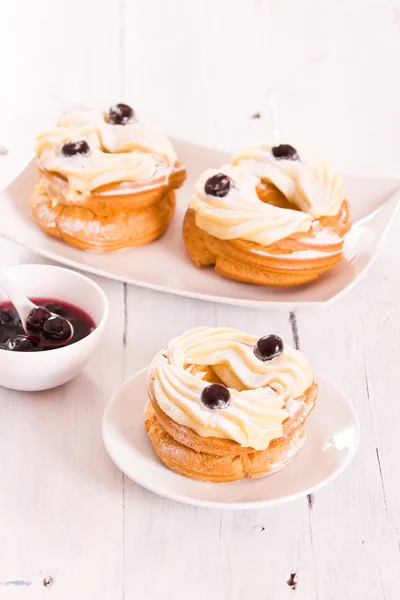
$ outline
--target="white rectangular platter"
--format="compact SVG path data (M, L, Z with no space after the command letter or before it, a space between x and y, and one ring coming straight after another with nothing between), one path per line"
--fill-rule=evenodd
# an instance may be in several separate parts
M261 308L293 308L304 305L331 302L347 291L365 271L376 255L378 247L393 218L398 206L396 191L400 188L400 180L345 177L346 198L351 202L354 224L345 242L344 260L316 282L293 288L267 288L228 280L215 273L212 268L198 269L192 264L187 255L182 238L182 220L197 179L204 170L213 167L217 168L230 160L229 154L185 141L174 139L174 143L180 160L187 167L188 177L183 187L177 193L177 209L173 222L165 235L159 240L148 245L112 253L97 254L77 249L53 238L42 232L31 215L29 198L37 177L35 164L33 159L0 196L0 235L20 244L54 261L92 273L136 285L173 294L217 302Z

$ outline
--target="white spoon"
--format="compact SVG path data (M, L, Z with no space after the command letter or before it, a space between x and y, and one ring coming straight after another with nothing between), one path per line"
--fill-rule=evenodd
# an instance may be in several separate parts
M0 285L7 294L9 299L16 309L21 320L22 326L27 336L31 338L38 339L40 336L40 331L34 332L27 329L27 320L32 310L46 307L40 307L29 300L12 281L6 273L0 268ZM65 339L44 339L44 345L54 347L65 345L71 340L74 334L74 330L72 325L67 319L48 310L51 316L47 320L54 318L60 319L69 325L70 329L70 335Z

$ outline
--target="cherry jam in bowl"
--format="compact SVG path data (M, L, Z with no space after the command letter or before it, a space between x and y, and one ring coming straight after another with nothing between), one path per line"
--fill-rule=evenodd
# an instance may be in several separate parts
M101 342L108 313L108 301L102 289L89 278L70 270L59 267L44 265L21 265L4 268L10 278L31 301L45 309L44 313L48 315L47 311L68 320L73 328L73 337L55 348L48 344L41 334L37 336L27 336L15 309L0 289L0 386L23 391L35 391L49 389L65 383L77 375L85 366ZM43 333L47 335L52 322L57 323L54 317L45 325Z
M38 298L34 297L29 299L39 307L47 310L50 320L43 320L43 333L39 331L35 334L27 335L17 312L13 305L8 301L0 303L0 350L5 350L16 352L34 352L47 351L54 348L52 344L47 341L43 334L51 328L46 327L47 322L51 323L56 320L50 314L57 315L69 321L73 328L73 333L72 337L64 342L56 339L57 347L62 347L70 345L79 341L86 337L96 329L95 323L89 314L77 307L60 299ZM47 335L47 337L51 336L51 331Z

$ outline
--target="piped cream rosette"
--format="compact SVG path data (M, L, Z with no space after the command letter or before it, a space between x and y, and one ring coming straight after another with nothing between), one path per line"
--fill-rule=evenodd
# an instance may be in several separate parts
M304 213L316 219L323 217L333 216L337 215L345 198L342 177L334 171L328 162L302 152L300 157L296 152L296 158L276 158L273 153L273 146L263 145L250 148L232 157L232 164L246 166L263 182L272 184L285 196L287 200Z
M164 412L177 423L189 427L202 437L215 437L233 440L242 446L262 450L267 448L271 440L282 436L282 422L289 417L288 406L293 399L302 395L314 383L309 362L300 352L286 345L283 353L267 361L260 360L254 352L258 337L234 329L224 328L201 327L190 331L170 342L165 352L158 355L150 368L150 376L154 381L154 387L157 403ZM218 379L229 388L230 400L226 407L215 410L208 409L202 401L202 390L210 384L203 379L210 367Z
M298 232L308 232L313 220L310 215L293 209L283 209L260 201L257 191L261 179L245 166L235 166L227 164L218 169L209 169L200 178L196 185L195 195L190 204L196 215L196 225L201 229L214 237L223 240L241 239L266 246ZM220 173L228 177L232 183L227 194L223 197L213 196L206 193L205 186L206 182Z

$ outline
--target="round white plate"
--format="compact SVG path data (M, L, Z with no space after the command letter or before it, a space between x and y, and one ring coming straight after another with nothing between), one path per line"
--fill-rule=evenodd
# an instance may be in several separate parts
M110 400L103 417L103 439L108 453L117 466L130 478L149 490L167 498L194 505L227 509L247 509L270 506L298 498L315 491L330 482L344 470L354 456L359 438L359 425L356 413L349 399L331 383L320 375L316 378L319 384L319 394L316 408L307 422L308 435L305 444L293 461L281 471L271 476L260 479L248 479L232 483L205 483L183 477L167 469L160 461L154 452L143 423L143 413L147 398L145 369L130 378Z

